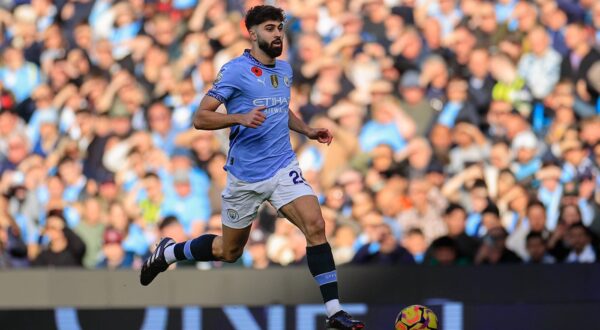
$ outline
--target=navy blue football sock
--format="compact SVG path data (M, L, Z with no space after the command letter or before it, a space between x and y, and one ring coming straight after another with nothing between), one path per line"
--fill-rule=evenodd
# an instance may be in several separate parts
M338 299L338 293L337 274L331 248L328 242L320 245L307 247L306 249L308 266L311 273L319 285L322 296L325 303L329 301Z
M194 239L186 241L187 242L177 243L174 247L174 255L177 261L185 260L206 261L216 261L217 259L212 252L212 244L214 240L217 236L212 234L205 234Z

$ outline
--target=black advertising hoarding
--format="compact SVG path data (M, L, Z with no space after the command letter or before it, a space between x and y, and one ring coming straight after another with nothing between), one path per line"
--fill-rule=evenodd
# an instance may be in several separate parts
M37 329L78 330L129 330L134 329L149 330L318 330L322 329L325 319L322 306L312 304L292 306L273 305L262 307L247 307L238 305L226 306L222 308L202 308L198 306L188 306L180 308L150 307L143 309L82 310L66 307L49 310L8 310L0 311L0 329L15 330ZM447 330L526 330L597 329L597 314L600 309L600 303L564 304L510 304L488 305L467 305L457 302L445 302L437 301L428 304L439 317L440 329ZM390 305L348 304L349 310L367 323L367 329L385 330L394 328L394 320L401 306Z

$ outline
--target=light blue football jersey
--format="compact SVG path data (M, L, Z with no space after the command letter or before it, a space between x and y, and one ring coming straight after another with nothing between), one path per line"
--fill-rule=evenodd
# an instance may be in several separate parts
M268 107L263 111L267 118L259 128L250 128L240 125L231 126L229 150L225 169L241 180L248 182L259 182L272 177L278 170L287 166L295 157L290 141L288 121L289 117L290 88L292 81L292 68L286 61L276 60L275 65L268 66L261 63L246 50L242 55L225 64L218 74L213 86L207 95L217 99L224 104L229 114L240 114L247 113L260 106Z

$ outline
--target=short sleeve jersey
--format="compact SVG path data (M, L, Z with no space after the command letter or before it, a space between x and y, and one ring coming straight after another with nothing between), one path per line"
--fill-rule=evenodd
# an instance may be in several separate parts
M223 65L212 87L207 94L223 103L229 114L243 114L263 105L267 108L263 112L267 118L259 128L250 128L240 125L231 126L229 150L225 169L239 179L248 182L259 182L272 177L278 170L287 166L295 157L290 141L288 121L289 117L290 88L292 81L292 69L288 62L279 60L273 65L264 65L251 55L248 49L242 55Z

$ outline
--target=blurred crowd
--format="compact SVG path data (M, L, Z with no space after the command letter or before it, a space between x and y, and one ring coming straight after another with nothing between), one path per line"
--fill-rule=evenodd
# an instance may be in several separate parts
M290 62L294 71L290 109L313 126L331 129L335 141L328 147L292 133L291 137L304 175L319 197L336 264L421 264L430 265L524 263L583 263L600 261L600 186L600 1L588 0L280 0L265 2L282 7L286 13L286 41L282 58ZM0 1L0 268L72 266L91 268L138 268L161 236L169 236L178 241L221 231L220 194L226 183L227 131L198 131L191 129L191 117L221 66L250 47L242 13L263 1L251 0L45 0ZM305 263L305 241L301 232L264 203L260 210L243 257L236 264L188 263L176 267L218 268L223 267L267 268Z

